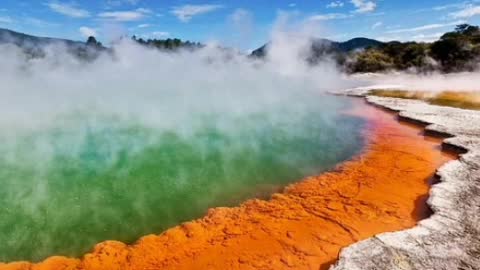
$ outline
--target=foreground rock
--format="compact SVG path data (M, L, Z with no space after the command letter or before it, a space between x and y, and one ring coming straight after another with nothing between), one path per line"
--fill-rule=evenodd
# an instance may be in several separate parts
M439 106L429 105L421 101L367 96L368 102L399 112L400 117L425 124L427 133L441 135L452 136L444 141L443 147L456 149L465 152L459 160L451 161L439 169L437 173L440 177L441 183L434 185L431 190L428 202L434 212L433 216L420 222L417 226L411 229L393 233L383 233L355 244L342 250L338 263L330 270L385 269L397 270L416 269L480 269L480 112ZM366 93L365 88L359 91L351 90L348 94L362 95Z

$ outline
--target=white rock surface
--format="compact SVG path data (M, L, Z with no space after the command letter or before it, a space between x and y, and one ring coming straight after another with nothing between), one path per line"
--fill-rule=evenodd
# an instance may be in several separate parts
M397 85L385 84L383 85L373 85L369 86L359 87L348 89L343 90L339 92L332 92L333 94L337 94L353 96L363 96L367 95L369 91L374 90L380 89L385 90L393 90L404 89L407 87L403 85Z
M428 203L435 213L429 218L422 221L414 228L398 232L384 233L354 244L342 250L338 262L329 269L334 270L363 270L374 269L403 270L412 269L451 270L455 269L466 270L480 269L480 111L466 110L440 106L430 105L422 101L380 97L366 96L367 101L380 106L397 111L401 117L427 124L427 131L451 135L452 137L444 140L444 146L465 150L459 160L452 161L438 169L437 173L441 182L432 187ZM349 90L348 95L365 95L366 91Z

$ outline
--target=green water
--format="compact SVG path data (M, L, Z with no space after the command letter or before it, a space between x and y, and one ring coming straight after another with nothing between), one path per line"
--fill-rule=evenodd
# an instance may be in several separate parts
M363 124L361 120L336 113L351 105L348 99L321 96L298 105L303 108L282 108L266 112L226 116L209 114L193 116L190 121L173 128L160 128L143 124L133 118L124 119L114 115L78 112L59 116L55 123L43 128L4 133L1 137L0 157L0 261L29 260L37 261L52 255L80 256L91 249L98 242L111 239L131 243L143 235L160 232L181 222L202 216L209 207L235 205L246 199L259 196L264 197L289 183L326 170L356 153L361 147L360 131Z

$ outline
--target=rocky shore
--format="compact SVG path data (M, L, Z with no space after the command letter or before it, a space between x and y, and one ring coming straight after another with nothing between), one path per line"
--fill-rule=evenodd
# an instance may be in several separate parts
M426 133L445 137L442 146L463 153L458 160L451 161L438 169L437 173L440 183L435 184L431 189L428 203L434 213L431 217L422 221L414 228L397 232L379 234L343 249L337 263L329 269L334 270L349 270L388 269L395 270L418 269L461 269L466 270L480 269L480 111L466 110L426 104L422 101L379 97L371 96L366 96L367 102L398 112L400 118L424 124ZM352 89L346 94L363 96L367 94L367 89Z

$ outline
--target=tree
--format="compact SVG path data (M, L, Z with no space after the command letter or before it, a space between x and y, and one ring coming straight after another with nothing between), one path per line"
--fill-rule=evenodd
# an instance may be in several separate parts
M96 40L97 39L93 36L89 36L87 40L86 45L90 47L102 47L102 44Z
M165 39L149 39L145 41L145 40L141 38L137 38L136 36L132 36L132 40L142 45L146 46L153 47L163 50L176 50L182 48L193 49L200 48L204 46L199 43L192 42L188 41L185 42L180 39L176 38L172 39L171 38Z
M88 45L96 45L97 43L97 41L95 37L93 36L89 36L86 43Z
M467 66L469 61L473 59L472 51L469 48L468 44L463 40L459 38L449 38L440 40L432 44L431 49L431 54L433 58L441 63L443 67L444 71L450 72L464 70Z
M400 67L404 69L414 68L422 70L431 69L429 62L427 59L427 52L428 46L424 44L412 42L407 44L403 50L400 57L401 62Z
M361 53L356 55L354 61L349 63L347 69L351 72L378 72L388 70L394 68L394 60L388 55L379 50L375 49L368 49Z
M479 27L478 26L474 26L467 24L461 24L456 26L455 31L456 32L460 34L470 36L479 35L480 33Z
M440 40L432 44L430 49L432 57L441 63L444 71L448 72L455 71L471 70L475 68L477 62L480 56L478 47L480 43L480 31L478 26L474 26L467 24L462 24L457 26L453 32L449 32L443 35Z

